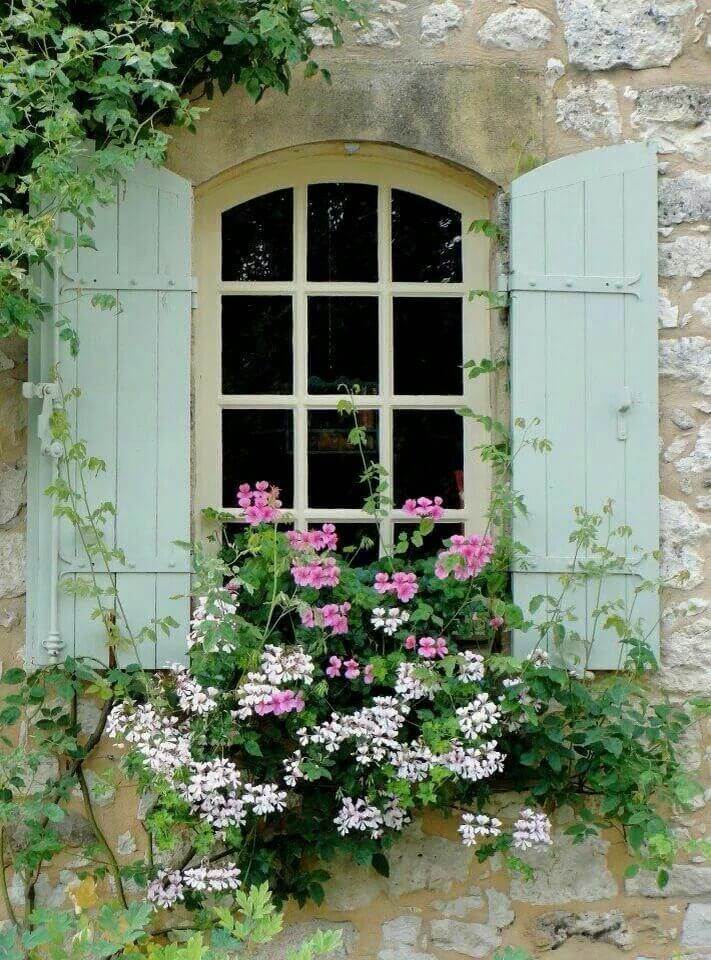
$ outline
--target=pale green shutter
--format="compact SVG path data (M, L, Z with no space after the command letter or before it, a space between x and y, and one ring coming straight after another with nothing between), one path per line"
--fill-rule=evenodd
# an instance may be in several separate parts
M56 358L66 388L77 385L82 392L76 408L78 437L86 441L89 453L106 461L106 472L91 480L89 495L92 502L113 501L117 514L107 539L125 550L127 565L114 564L118 593L133 633L157 617L172 616L180 625L167 636L159 636L158 644L144 643L139 652L142 663L149 668L185 657L189 601L173 597L189 591L189 555L173 542L190 538L189 488L191 251L192 189L187 181L163 169L142 166L117 186L116 202L96 209L93 237L97 249L77 248L64 262L59 282L64 313L70 315L80 338L79 356L73 359L65 345L55 346L51 318L33 338L30 348L30 379L35 385L48 381ZM44 491L51 477L51 458L42 452L37 428L43 401L31 398L29 439L28 578L28 627L30 654L35 663L47 663L53 590L51 514ZM89 655L106 662L106 645L102 627L88 615L95 602L72 597L61 587L65 581L87 575L87 563L69 524L60 523L58 559L58 635L49 646L57 648L57 656ZM117 308L102 311L91 305L91 298L100 291L117 297ZM49 300L53 281L46 270L44 282ZM135 663L136 655L128 650L119 659Z
M514 535L531 549L530 570L513 574L514 599L525 611L532 596L559 592L558 575L568 569L573 552L569 539L575 505L597 512L606 498L614 498L616 521L633 527L633 541L649 551L658 549L657 246L657 168L655 151L642 144L622 144L569 156L545 165L513 181L511 192L511 313L512 419L542 420L536 432L552 441L552 451L545 456L526 447L514 464L514 485L525 499L529 515L515 520ZM601 597L631 596L641 577L657 576L655 561L606 579ZM612 630L597 635L589 666L598 669L616 668L620 660L620 647ZM579 622L571 627L589 635L597 588L589 584L568 597L578 610ZM658 646L658 598L653 594L638 595L633 614L644 616L654 649ZM532 630L514 637L515 655L525 656L538 639Z

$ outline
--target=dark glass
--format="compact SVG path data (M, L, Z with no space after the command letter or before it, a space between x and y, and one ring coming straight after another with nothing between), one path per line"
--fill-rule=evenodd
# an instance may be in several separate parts
M359 385L362 393L375 394L378 390L378 299L374 297L310 297L308 309L308 389L311 394L334 394L339 392L339 383L352 388Z
M360 508L368 495L368 485L359 481L364 469L358 448L348 442L349 435L354 426L352 415L348 414L343 415L334 410L310 411L308 415L308 503L310 507ZM378 411L358 411L358 423L365 431L364 451L367 462L378 462L379 456L378 429Z
M308 219L307 278L311 281L342 281L375 282L378 278L377 212L377 186L347 183L323 183L310 185L308 189Z
M264 480L280 488L282 504L286 507L293 506L293 412L288 410L222 410L223 507L237 507L237 487L243 483L249 483L253 487L256 482Z
M437 202L405 191L394 189L392 193L392 254L393 280L397 282L462 282L461 236L462 230L460 213Z
M462 298L418 297L395 297L393 305L394 342L394 393L406 395L460 395L463 388L462 359Z
M379 551L379 545L378 530L376 524L365 524L340 521L336 524L338 537L338 551L343 552L345 547L348 550L344 554L347 562L355 567L368 565L378 559ZM322 523L310 523L309 528L320 528ZM370 543L363 543L364 539Z
M293 191L288 188L257 197L223 212L222 217L222 279L226 281L246 281L291 280L293 275Z
M393 416L394 475L394 503L399 508L407 498L442 496L443 506L456 509L464 507L463 492L463 420L456 412L449 410L395 410Z
M280 296L222 296L222 393L227 394L291 394L293 385L292 340L292 297Z
M424 537L422 545L418 547L410 542L407 554L400 555L405 559L412 560L427 559L433 557L443 549L443 541L456 534L464 534L464 525L460 523L437 523L434 530L428 535ZM394 538L396 543L401 532L411 534L418 525L411 523L395 523L394 528Z

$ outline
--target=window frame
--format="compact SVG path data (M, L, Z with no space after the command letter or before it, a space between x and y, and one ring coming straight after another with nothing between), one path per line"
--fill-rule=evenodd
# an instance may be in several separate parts
M392 466L392 410L449 409L465 406L487 415L493 411L491 378L465 379L462 396L421 395L415 396L393 395L393 297L462 296L463 360L491 357L492 315L484 298L467 298L470 290L490 287L489 239L468 229L473 220L488 217L491 188L473 174L451 165L397 148L334 143L317 146L294 148L239 165L195 190L195 271L199 288L194 333L194 416L193 420L194 524L196 534L208 532L200 512L207 507L221 507L222 470L221 453L221 410L226 409L294 409L294 519L297 526L328 521L374 522L362 510L347 508L307 508L307 410L333 409L343 395L307 394L307 296L378 296L381 312L379 327L379 394L355 396L357 408L379 410L380 462ZM221 390L221 296L232 293L255 295L293 295L294 388L291 395L222 395ZM306 184L331 181L378 184L378 281L365 283L318 282L306 281ZM462 216L462 283L393 283L390 278L390 190L403 189L459 210ZM262 194L285 188L294 188L294 275L291 281L223 281L221 277L221 213ZM491 486L490 468L471 451L488 438L481 425L470 418L463 418L464 508L448 508L441 522L462 522L467 534L483 530ZM409 520L401 509L391 509L381 531L384 540L391 542L393 524ZM438 491L413 489L409 496L434 496ZM297 461L297 448L305 454Z

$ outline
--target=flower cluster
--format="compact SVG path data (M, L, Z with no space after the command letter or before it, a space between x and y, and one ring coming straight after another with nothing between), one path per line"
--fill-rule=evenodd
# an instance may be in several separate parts
M435 567L435 575L440 579L446 579L451 572L457 580L468 580L478 575L482 569L490 560L494 550L492 538L488 536L473 535L468 537L460 535L453 535L450 539L450 547L439 553Z
M427 518L437 521L443 517L444 513L442 506L443 500L439 496L432 499L422 497L415 499L407 499L403 505L402 510L408 517Z
M342 635L348 633L348 614L351 608L351 604L346 602L341 604L327 604L322 607L305 607L300 614L301 623L308 628L319 627L329 627L332 635Z
M215 709L217 705L216 697L219 693L218 689L212 686L205 688L192 677L187 667L180 664L175 663L168 665L175 675L175 688L181 710L189 714L204 715Z
M480 837L489 837L494 838L500 835L502 824L500 820L495 817L491 817L481 814L477 815L470 813L464 813L462 816L462 822L458 829L461 836L463 845L468 847L475 845Z
M262 655L259 672L249 672L237 692L238 710L234 712L236 717L244 720L252 715L263 716L270 714L277 716L292 712L301 712L305 706L303 692L287 689L283 689L281 685L285 683L301 683L307 687L312 684L315 665L312 657L304 652L300 646L287 650L280 646L266 644Z
M280 509L282 504L279 498L279 489L270 485L267 481L258 481L253 490L247 482L238 486L237 497L238 506L244 511L244 518L247 523L254 526L264 523L276 523L281 515Z
M186 891L190 890L202 893L220 893L237 890L240 885L240 870L232 863L228 863L221 867L208 867L203 865L170 871L162 870L149 886L147 894L148 898L156 907L169 908L184 900Z
M210 597L204 596L200 597L194 609L191 621L191 629L188 635L187 644L189 650L198 645L205 646L211 651L215 652L230 653L234 652L234 644L218 636L214 636L216 628L226 619L235 615L238 607L230 591L226 588L222 591L214 591Z
M358 661L354 658L344 660L333 654L329 659L325 672L328 677L332 679L341 676L341 671L343 668L343 676L349 680L353 680L358 679L361 675L361 667ZM362 670L362 679L364 683L371 684L374 679L374 667L370 664L366 664Z
M146 765L152 772L167 776L189 763L191 756L188 729L174 717L161 715L150 703L138 704L131 703L117 703L112 709L107 720L106 734L113 739L121 738L135 750L143 759Z
M406 639L404 644L406 649L411 650L417 649L418 654L425 659L443 659L448 653L447 641L442 637L435 638L429 637L424 637L416 639L414 635L409 635Z
M311 587L318 590L324 587L334 587L338 585L340 578L340 571L335 559L331 557L320 557L307 562L299 562L295 560L291 568L292 576L296 584L302 587Z
M551 822L544 813L536 812L529 808L521 811L519 818L513 825L513 844L517 849L525 850L532 846L541 844L548 845L552 844L551 835Z
M489 699L489 694L485 692L478 695L475 699L465 706L456 710L460 730L467 738L472 740L476 739L481 735L487 733L499 723L501 716L499 707Z
M410 615L408 611L397 607L386 608L380 607L375 607L372 611L370 623L376 629L382 630L385 635L392 636L402 626L409 620Z
M466 683L478 683L484 678L484 659L481 655L469 650L465 650L458 658L458 674L460 679Z
M341 808L334 821L340 835L344 836L352 832L367 832L372 839L377 839L382 836L385 828L400 831L410 819L395 797L389 797L383 810L361 798L355 800L346 796L342 801Z
M380 595L391 592L395 594L400 602L405 603L412 599L417 593L419 588L416 575L410 572L396 572L391 575L384 572L378 572L375 576L374 588Z
M338 542L338 537L335 526L330 523L322 524L322 528L304 531L290 530L286 534L290 548L299 552L310 551L319 552L325 549L330 550L336 550Z

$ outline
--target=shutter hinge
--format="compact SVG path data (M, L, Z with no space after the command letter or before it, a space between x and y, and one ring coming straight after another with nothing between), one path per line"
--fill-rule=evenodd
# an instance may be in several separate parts
M46 455L58 460L64 449L59 441L52 441L50 421L55 403L60 397L59 385L55 382L45 382L36 384L26 381L22 386L22 395L28 400L37 398L42 400L42 409L37 418L37 435L41 445L41 452Z
M196 289L191 290L191 310L196 310L198 307L198 294Z
M631 288L640 282L640 275L629 277L599 276L535 274L522 271L512 271L507 279L509 292L562 292L624 294L640 297L640 291Z

